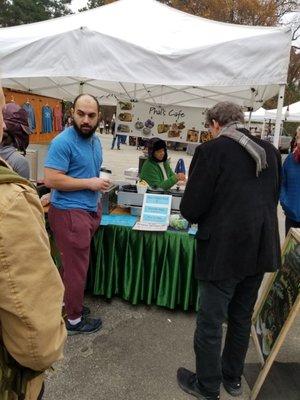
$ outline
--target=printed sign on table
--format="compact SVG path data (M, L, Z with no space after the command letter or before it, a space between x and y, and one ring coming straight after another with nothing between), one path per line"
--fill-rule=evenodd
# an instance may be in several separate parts
M166 231L168 227L169 223L170 214L171 210L172 196L168 195L149 194L145 194L144 197L141 218L140 222L136 223L133 229L135 230L156 231Z
M141 102L133 103L129 101L119 101L117 106L116 123L115 129L118 134L135 136L149 139L152 137L158 137L166 141L170 141L192 143L202 143L212 138L211 135L205 127L205 117L206 109L202 108L198 108L166 105L158 105Z

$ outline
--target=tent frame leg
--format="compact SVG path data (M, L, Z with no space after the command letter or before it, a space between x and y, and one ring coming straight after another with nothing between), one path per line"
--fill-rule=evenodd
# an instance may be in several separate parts
M278 100L277 105L277 110L275 127L274 138L273 142L274 146L278 149L279 145L279 141L280 131L282 120L282 111L284 100L285 84L281 84L279 88Z

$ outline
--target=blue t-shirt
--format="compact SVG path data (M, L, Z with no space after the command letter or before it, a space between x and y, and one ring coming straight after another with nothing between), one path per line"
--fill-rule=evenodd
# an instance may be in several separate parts
M65 172L67 176L82 179L86 178L99 177L99 174L102 162L102 150L100 141L96 135L88 139L82 138L73 127L69 127L61 133L51 142L45 163L45 167L54 169ZM56 208L63 209L83 209L89 211L97 211L97 206L99 198L99 192L88 190L67 191L53 190L51 198L51 202Z
M30 132L34 132L35 128L36 128L35 113L33 106L29 103L24 103L22 107L24 109L25 109L28 114L28 121Z
M47 106L43 106L42 109L42 133L48 133L53 131L53 111L51 107Z

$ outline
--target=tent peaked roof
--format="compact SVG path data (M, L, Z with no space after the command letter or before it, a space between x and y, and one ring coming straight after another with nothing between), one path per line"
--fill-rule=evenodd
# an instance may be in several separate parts
M27 43L56 35L78 30L84 30L110 36L159 54L175 55L183 51L188 52L192 49L197 49L241 39L249 40L258 36L281 34L282 28L256 27L223 23L206 19L182 12L174 8L169 7L154 0L120 0L110 4L80 13L50 20L10 28L2 29L1 38L18 39L18 42L14 41L14 47L17 48ZM20 34L22 34L22 41L20 41Z
M176 96L177 102L186 105L202 105L235 96L237 102L258 108L264 100L277 92L277 85L286 82L291 42L291 34L288 28L277 28L255 27L227 24L208 20L184 13L153 0L121 0L105 6L77 14L32 24L0 29L0 73L6 84L14 88L27 89L61 97L72 97L78 93L78 85L80 81L89 82L101 95L106 90L112 94L124 94L129 97L133 96L133 84L139 84L138 88L145 98L150 85L152 100L164 103L175 101L174 96L170 96L170 90ZM168 88L152 90L154 86L163 85ZM76 90L71 86L76 84Z

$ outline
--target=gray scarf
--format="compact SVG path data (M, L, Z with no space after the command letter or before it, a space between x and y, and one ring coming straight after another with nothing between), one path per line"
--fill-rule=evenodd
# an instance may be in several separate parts
M239 144L246 150L256 163L256 176L257 178L262 171L268 167L266 158L266 154L265 149L256 143L247 136L239 131L232 125L237 123L232 123L227 125L220 130L220 135L225 136L235 141Z

